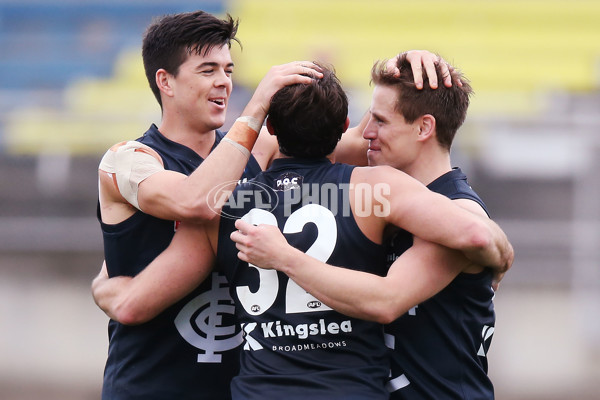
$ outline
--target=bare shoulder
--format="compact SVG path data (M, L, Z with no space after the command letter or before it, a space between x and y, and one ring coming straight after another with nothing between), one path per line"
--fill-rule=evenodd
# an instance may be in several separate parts
M134 206L126 198L122 189L130 186L127 182L129 175L135 175L135 171L163 170L163 161L161 156L152 148L142 143L135 141L124 141L115 144L108 149L102 158L98 167L99 187L99 201L102 220L106 223L117 223L127 218L135 212ZM122 175L127 175L126 180Z
M99 181L98 190L98 196L101 218L104 223L112 224L119 223L135 213L135 209L120 193L115 174L98 169L98 174Z
M148 155L159 161L161 165L164 163L159 153L147 145L137 141L124 141L115 144L109 148L102 158L99 169L112 173L121 163L126 163L128 164L132 162L132 157L143 155Z

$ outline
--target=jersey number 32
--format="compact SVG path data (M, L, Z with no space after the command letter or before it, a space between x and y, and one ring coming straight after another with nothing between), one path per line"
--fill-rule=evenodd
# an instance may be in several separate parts
M337 237L337 227L334 215L329 209L317 204L308 204L293 212L286 221L282 233L299 233L307 223L315 223L318 233L313 244L305 253L323 262L327 261L335 248ZM252 292L248 286L238 286L236 290L240 303L250 315L260 315L270 308L275 301L279 290L278 271L262 269L250 263L249 267L254 268L258 271L260 284L257 292ZM299 313L332 310L327 306L323 304L313 296L308 293L292 280L288 279L285 295L286 303L286 313ZM242 220L255 225L266 224L278 226L276 217L269 212L255 207L242 217Z

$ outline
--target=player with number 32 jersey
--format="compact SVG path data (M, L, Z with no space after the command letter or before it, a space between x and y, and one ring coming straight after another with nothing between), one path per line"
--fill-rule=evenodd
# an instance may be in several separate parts
M333 164L325 158L313 160L287 158L275 160L270 169L238 187L222 211L217 258L229 281L245 338L241 359L241 373L232 381L232 394L234 398L253 399L297 398L308 399L388 399L384 384L389 373L387 355L380 324L349 317L334 311L318 301L284 274L273 270L262 270L238 259L235 244L229 238L229 233L235 230L235 218L241 218L253 224L271 224L279 227L292 245L323 261L356 269L373 268L367 272L383 274L385 270L385 255L384 248L365 237L358 227L349 209L347 185L354 167L341 164Z

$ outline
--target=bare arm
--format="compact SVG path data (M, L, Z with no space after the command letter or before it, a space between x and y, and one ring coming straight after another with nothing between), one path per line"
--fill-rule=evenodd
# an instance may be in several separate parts
M92 292L95 302L110 318L127 325L133 325L146 322L153 318L169 306L184 297L200 284L211 271L214 258L214 253L203 226L185 223L180 226L169 247L141 272L134 277L117 277L109 278L104 264L98 276L92 282Z
M382 224L389 224L400 227L423 239L454 249L460 250L474 263L506 270L512 263L514 254L512 247L504 233L496 223L488 218L464 209L446 197L430 191L422 184L404 173L390 167L355 168L350 181L356 185L366 184L373 188L372 212L365 217L354 216L359 226L366 236L377 242L381 241ZM350 201L353 209L353 196L351 192Z
M335 158L335 162L364 166L368 165L367 153L368 147L368 141L363 138L363 132L370 118L370 113L366 112L357 126L350 128L342 135L341 139L336 147L334 154Z
M401 255L393 264L385 277L325 264L290 246L277 227L264 225L254 226L242 221L236 221L237 230L230 235L239 250L238 257L259 267L282 271L302 287L324 303L340 312L355 317L388 323L394 320L411 308L434 295L444 288L461 272L479 272L484 268L468 260L463 253L415 237L413 246ZM411 179L402 182L401 175L396 176L395 184L401 188L401 193L391 194L392 198L403 194L398 203L390 204L389 216L402 212L410 213L411 204L406 198L412 198L423 205L425 213L421 218L437 218L437 213L426 209L439 209L442 216L457 210L467 220L472 219L479 223L479 219L488 219L482 208L475 202L463 199L452 201L443 196L432 193L419 183ZM441 222L429 228L443 230L450 229ZM499 264L498 270L506 271L506 264ZM372 169L367 172L372 175L377 173L379 169ZM424 193L432 194L433 201L427 198ZM423 233L426 228L414 228ZM422 220L425 226L432 222ZM381 225L376 230L381 235ZM424 210L415 210L418 214ZM512 259L512 248L509 252Z
M226 193L232 190L242 174L267 112L271 97L278 90L284 86L299 83L309 83L315 77L320 79L321 73L318 67L310 62L295 62L273 67L260 83L250 101L242 113L242 118L236 121L226 136L204 161L197 170L188 177L177 172L161 169L162 161L157 153L133 151L127 154L129 164L125 168L122 154L115 151L116 156L109 151L101 163L100 174L100 191L105 193L101 205L103 218L122 220L135 212L134 207L154 216L165 219L206 221L215 218L226 197ZM276 148L269 153L263 144L261 154L268 158L275 152ZM114 162L102 164L108 155L114 158ZM115 208L120 209L120 213L114 216L110 215ZM114 170L107 170L106 164L113 166ZM216 187L220 188L220 192L214 192Z
M385 323L390 323L413 307L434 295L444 288L463 270L470 264L462 253L416 238L412 247L402 254L393 264L385 277L326 264L289 245L277 227L266 225L254 226L240 220L235 223L239 231L232 232L231 237L236 243L239 259L264 268L280 270L322 302L337 311L350 316Z
M312 76L321 77L320 69L311 62L293 62L286 64L272 67L260 83L251 99L241 115L245 118L250 118L251 122L243 123L236 121L224 139L206 159L195 172L176 181L172 177L160 176L152 176L140 185L140 205L145 212L166 219L190 219L209 220L215 218L227 195L213 196L215 187L220 187L222 193L231 192L242 174L269 108L271 97L284 86L301 83L310 83Z
M262 170L266 170L271 165L272 161L280 156L279 149L279 145L276 136L270 134L265 126L263 126L259 134L259 136L252 150L252 154L259 164Z

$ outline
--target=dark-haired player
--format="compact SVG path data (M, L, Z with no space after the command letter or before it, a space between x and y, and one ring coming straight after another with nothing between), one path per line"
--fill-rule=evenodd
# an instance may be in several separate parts
M320 75L309 63L293 63L272 69L257 90L254 97L226 136L217 129L223 125L232 85L233 62L230 55L230 43L236 40L237 22L230 17L222 20L201 11L164 16L149 26L144 37L142 55L149 84L161 107L162 120L159 126L153 124L140 139L113 146L102 159L99 168L99 201L98 214L103 234L106 265L100 274L108 276L135 276L168 246L175 232L177 221L212 219L216 205L207 200L207 193L218 184L256 175L270 160L273 146L267 135L261 135L256 145L256 159L249 151L257 138L272 94L285 84L310 81L309 74ZM102 392L102 399L119 400L226 399L230 397L229 388L230 379L238 371L238 355L241 333L233 318L233 309L223 276L215 275L146 324L130 326L136 320L131 316L109 321L109 345ZM187 178L202 162L202 167Z

